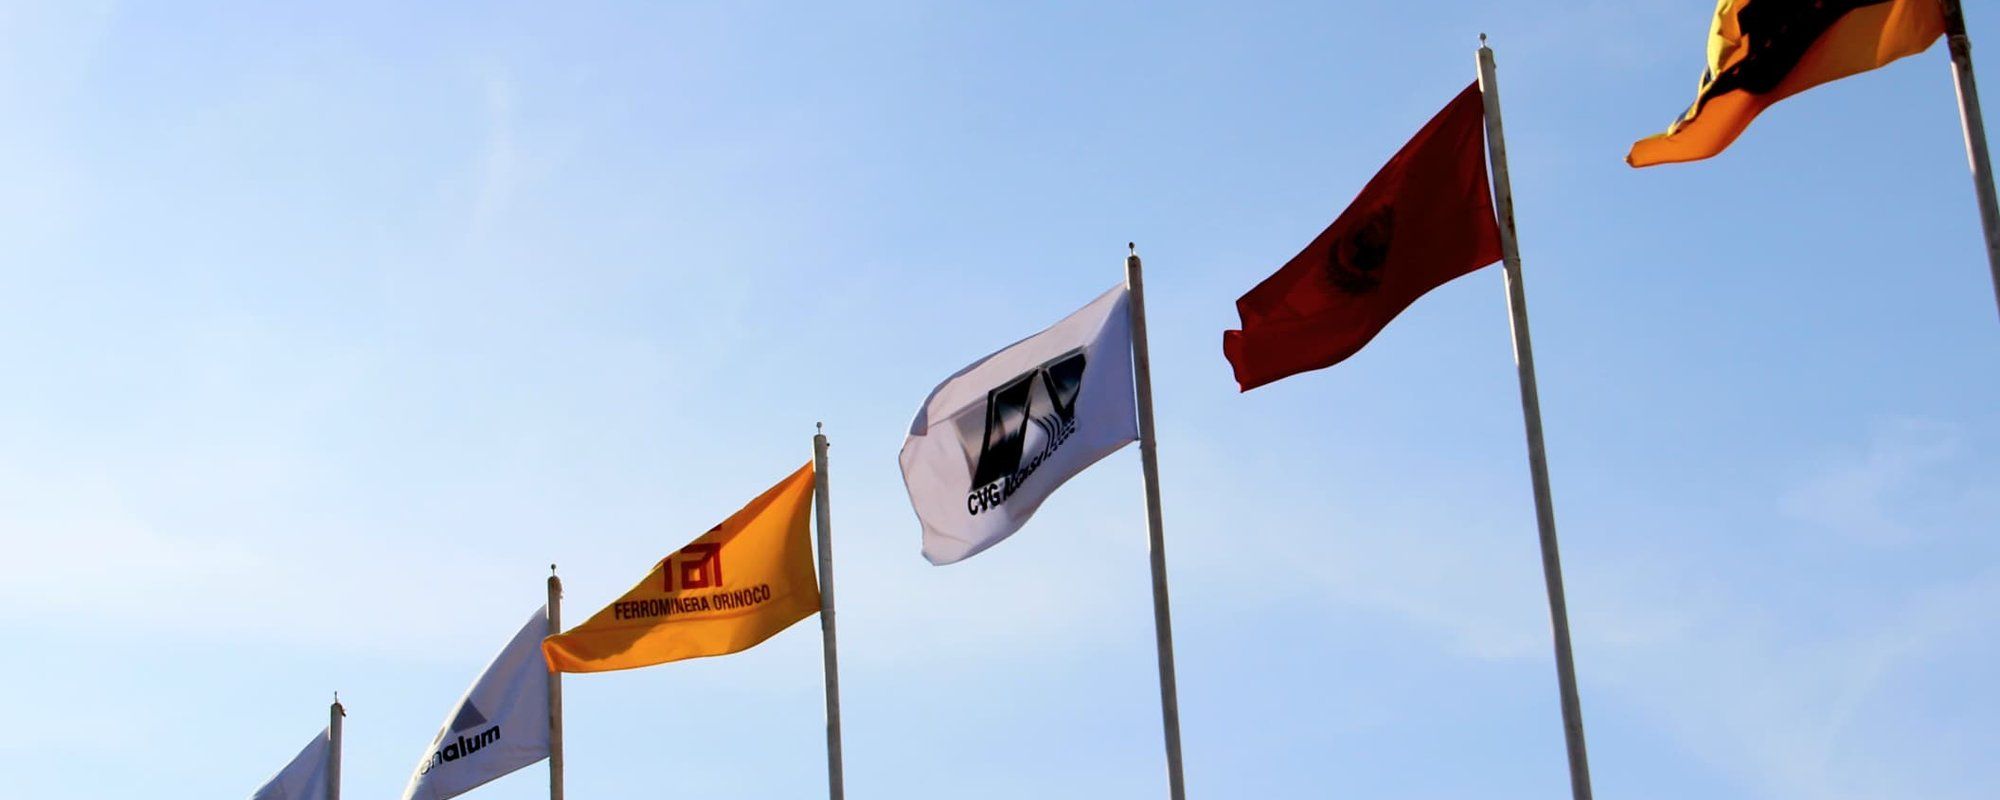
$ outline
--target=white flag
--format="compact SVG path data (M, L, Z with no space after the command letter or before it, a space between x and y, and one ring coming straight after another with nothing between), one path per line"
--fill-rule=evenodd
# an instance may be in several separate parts
M329 779L330 740L328 731L323 730L290 762L252 796L252 800L330 800Z
M552 633L545 608L539 609L480 676L446 718L444 724L419 763L406 788L404 800L442 800L460 795L492 780L550 756L550 675L541 648L542 640Z
M905 483L923 528L923 554L932 564L951 564L983 551L1017 531L1056 488L1092 464L1137 438L1128 291L1122 284L1046 330L981 359L937 386L918 412L899 456Z

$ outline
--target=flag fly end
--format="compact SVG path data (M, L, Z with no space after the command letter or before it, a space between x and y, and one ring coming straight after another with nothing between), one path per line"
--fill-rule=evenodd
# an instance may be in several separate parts
M542 653L542 640L560 630L560 581L548 578L547 604L535 610L450 709L412 771L401 797L405 800L451 800L499 778L543 760L550 761L549 800L563 800L560 683Z
M730 654L756 645L821 609L821 592L812 564L809 515L817 471L810 461L694 541L655 563L646 578L610 605L569 631L554 633L540 642L549 667L558 672L595 672L636 668L685 659Z
M919 407L918 420L898 455L904 481L923 531L922 553L933 565L960 561L1012 536L1065 481L1139 437L1135 406L1132 296L1139 288L1132 274L1139 257L1127 256L1127 280L1045 330L978 361L938 385Z
M1223 333L1222 348L1242 392L1297 374L1328 367L1352 357L1416 300L1438 286L1502 259L1502 247L1481 133L1487 129L1485 105L1496 100L1490 82L1484 79L1465 86L1365 184L1358 196L1305 249L1235 302L1240 325ZM1491 63L1491 49L1478 50L1481 64Z

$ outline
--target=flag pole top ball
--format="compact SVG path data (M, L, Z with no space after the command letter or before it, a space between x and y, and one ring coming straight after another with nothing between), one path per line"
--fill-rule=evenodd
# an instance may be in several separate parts
M1482 31L1479 35L1480 42L1483 48L1487 43L1487 34Z
M557 565L552 562L550 567L552 576L556 573L557 569Z

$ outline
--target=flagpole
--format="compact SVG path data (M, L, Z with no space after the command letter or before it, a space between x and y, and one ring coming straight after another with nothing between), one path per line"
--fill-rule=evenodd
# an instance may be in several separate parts
M1484 33L1478 53L1479 83L1483 98L1487 139L1503 256L1503 273L1506 286L1528 448L1543 567L1552 626L1572 792L1574 800L1588 800L1592 797L1579 695L1577 687L1546 456L1542 422L1513 209L1493 51L1485 43Z
M1146 330L1141 263L1134 244L1129 243L1126 270L1130 307L1140 449L1146 496L1153 601L1162 713L1171 800L1184 800L1185 792L1168 588L1150 374L1150 362Z
M844 790L835 617L835 599L830 519L830 493L827 466L828 439L823 432L823 424L817 424L814 439L815 462L814 481L821 606L820 613L823 644L823 669L825 680L826 719L829 795L832 800L844 800Z
M1973 176L1990 269L1995 289L1996 304L2000 304L2000 202L1996 202L1994 177L1972 60L1970 41L1966 31L1960 0L1942 0L1946 33L1970 166Z
M328 800L340 800L342 729L344 710L336 692L329 710L330 718L328 729L329 744L327 781L328 793Z
M562 673L552 667L549 671L549 684L548 707L550 724L549 791L550 800L564 800L564 762L561 683ZM547 600L546 611L550 636L561 632L561 616L560 607L562 592L560 578L555 574L556 565L551 563L551 574L547 580Z

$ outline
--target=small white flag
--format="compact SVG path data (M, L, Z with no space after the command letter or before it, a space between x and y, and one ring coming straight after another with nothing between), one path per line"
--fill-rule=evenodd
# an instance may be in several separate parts
M541 608L498 655L455 706L408 781L404 800L446 800L550 756L550 675L541 648L542 640L552 633L545 608Z
M933 565L951 564L983 551L1017 531L1056 488L1092 464L1137 438L1128 291L1122 284L1046 330L981 359L940 384L919 410L899 456L905 483L923 528L923 554Z
M329 790L330 740L328 731L323 730L288 764L252 795L252 800L331 800Z

